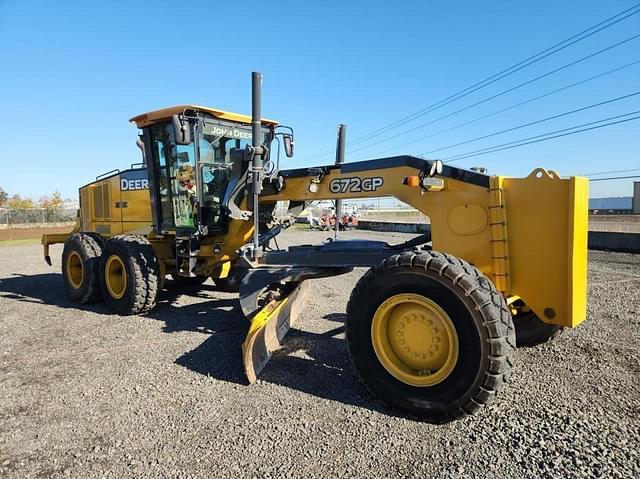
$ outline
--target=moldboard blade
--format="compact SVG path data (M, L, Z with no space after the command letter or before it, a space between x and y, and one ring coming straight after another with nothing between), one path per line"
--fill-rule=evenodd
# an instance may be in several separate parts
M274 351L280 348L282 340L297 319L306 304L309 288L305 282L301 282L291 293L284 298L277 301L272 301L254 316L248 333L242 347L245 372L249 383L253 384L270 359Z

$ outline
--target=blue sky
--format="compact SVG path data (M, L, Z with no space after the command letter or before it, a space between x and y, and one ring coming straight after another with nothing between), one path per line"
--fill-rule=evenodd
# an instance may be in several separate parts
M415 112L636 4L632 1L581 1L463 2L389 1L257 2L51 2L0 0L0 122L0 186L10 193L37 197L57 189L66 197L77 197L77 188L103 172L139 161L135 129L127 120L136 114L174 104L197 103L249 114L250 110L250 72L255 69L264 73L263 114L295 128L297 155L285 162L284 167L308 166L333 162L331 155L313 160L308 157L334 147L337 123L348 124L348 142ZM433 133L640 59L640 38L494 100L405 135L347 155L347 161L406 153L421 153L640 90L640 64L515 109L430 138L420 139ZM486 166L492 174L525 175L537 165L557 170L562 176L640 167L640 120L457 162L461 167ZM440 117L631 36L640 33L640 13L612 27L442 109L350 149L357 149ZM443 157L639 110L639 96L434 154ZM631 180L592 183L592 196L631 195Z

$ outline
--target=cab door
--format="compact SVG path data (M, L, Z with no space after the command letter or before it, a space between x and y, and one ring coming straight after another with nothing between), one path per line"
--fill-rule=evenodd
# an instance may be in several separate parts
M149 133L151 154L153 163L150 177L153 181L153 189L152 196L155 202L155 221L159 223L159 232L167 232L177 229L195 229L196 223L197 192L196 187L195 145L177 145L173 139L173 130L169 124L151 127Z
M146 138L149 143L148 150L151 154L151 159L149 177L152 190L151 195L153 210L153 221L157 232L162 233L166 233L175 229L173 218L170 178L167 162L168 140L168 132L169 128L165 125L157 125L152 127L148 130Z

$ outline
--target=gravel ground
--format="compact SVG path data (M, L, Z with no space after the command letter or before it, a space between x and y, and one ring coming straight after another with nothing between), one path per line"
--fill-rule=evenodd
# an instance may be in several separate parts
M208 282L200 293L185 294L172 289L165 291L158 309L146 316L122 317L110 314L102 304L78 307L65 299L59 267L61 247L52 248L53 268L46 267L38 245L0 248L0 476L5 477L351 477L625 477L640 476L640 348L640 255L590 252L589 316L587 322L545 346L517 350L513 380L495 404L475 416L439 427L407 419L377 404L354 378L344 339L343 324L347 298L362 270L339 277L316 281L316 293L301 320L289 334L285 349L276 354L255 386L247 386L241 363L240 346L247 329L234 295L216 292ZM284 242L311 243L323 239L328 234L293 230L285 234ZM406 239L400 234L349 232L344 236L383 237L392 242Z

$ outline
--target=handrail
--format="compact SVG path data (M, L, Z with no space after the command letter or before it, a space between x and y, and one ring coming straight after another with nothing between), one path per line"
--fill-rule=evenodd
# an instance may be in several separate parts
M117 169L112 170L97 176L96 179L96 181L113 173L119 173L120 171L120 170L116 168Z

